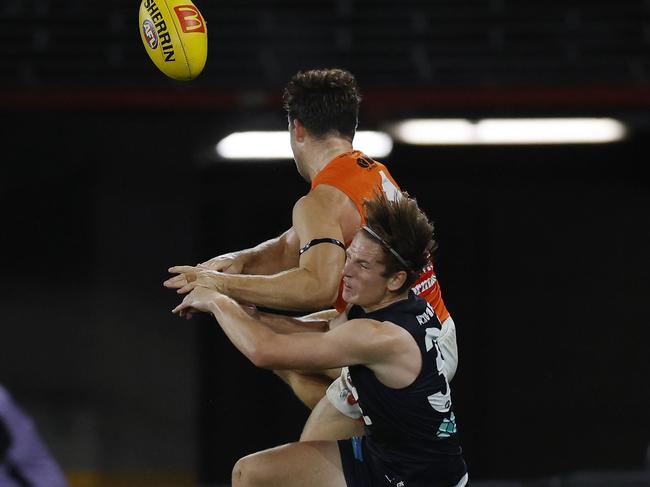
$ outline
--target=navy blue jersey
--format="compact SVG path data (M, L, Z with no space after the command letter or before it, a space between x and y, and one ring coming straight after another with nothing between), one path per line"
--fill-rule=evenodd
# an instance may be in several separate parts
M367 448L386 467L402 477L417 476L419 472L425 474L441 462L456 465L463 475L465 466L457 436L455 419L451 404L451 389L445 377L441 372L443 358L436 340L440 334L441 325L432 307L423 299L410 292L408 299L399 301L377 311L366 313L358 306L352 306L348 312L348 319L368 318L382 322L388 321L403 328L412 335L420 350L422 361L421 371L413 383L401 389L393 389L381 383L372 370L362 365L349 366L350 381L356 392L358 402L363 412Z

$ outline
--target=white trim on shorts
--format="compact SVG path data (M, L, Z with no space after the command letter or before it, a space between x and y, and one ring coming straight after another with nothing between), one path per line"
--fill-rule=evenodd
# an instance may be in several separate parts
M448 382L451 382L457 370L458 362L458 349L456 337L456 330L455 323L450 315L442 324L441 332L437 340L437 342L442 352L442 356L444 357L443 373L447 379Z

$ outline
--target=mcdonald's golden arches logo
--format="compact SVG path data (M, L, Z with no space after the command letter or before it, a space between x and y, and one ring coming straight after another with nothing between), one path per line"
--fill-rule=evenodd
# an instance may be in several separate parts
M185 33L205 33L205 24L203 19L197 8L193 5L181 5L173 7L180 22L181 28Z

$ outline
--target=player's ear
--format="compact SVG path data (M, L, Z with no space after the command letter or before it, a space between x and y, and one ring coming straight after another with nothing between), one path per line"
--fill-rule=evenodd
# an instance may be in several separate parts
M305 136L306 130L304 126L300 120L296 119L295 118L292 122L294 134L296 139L298 142L302 142L304 140Z
M402 270L397 272L390 277L388 283L388 289L392 292L396 291L402 287L406 281L408 276L406 272Z

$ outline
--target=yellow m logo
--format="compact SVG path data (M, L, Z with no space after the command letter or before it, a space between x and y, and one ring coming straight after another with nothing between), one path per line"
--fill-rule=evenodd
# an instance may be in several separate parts
M191 33L196 32L205 33L205 25L202 17L197 8L193 5L182 5L180 6L175 6L174 10L180 22L181 28L185 33Z

